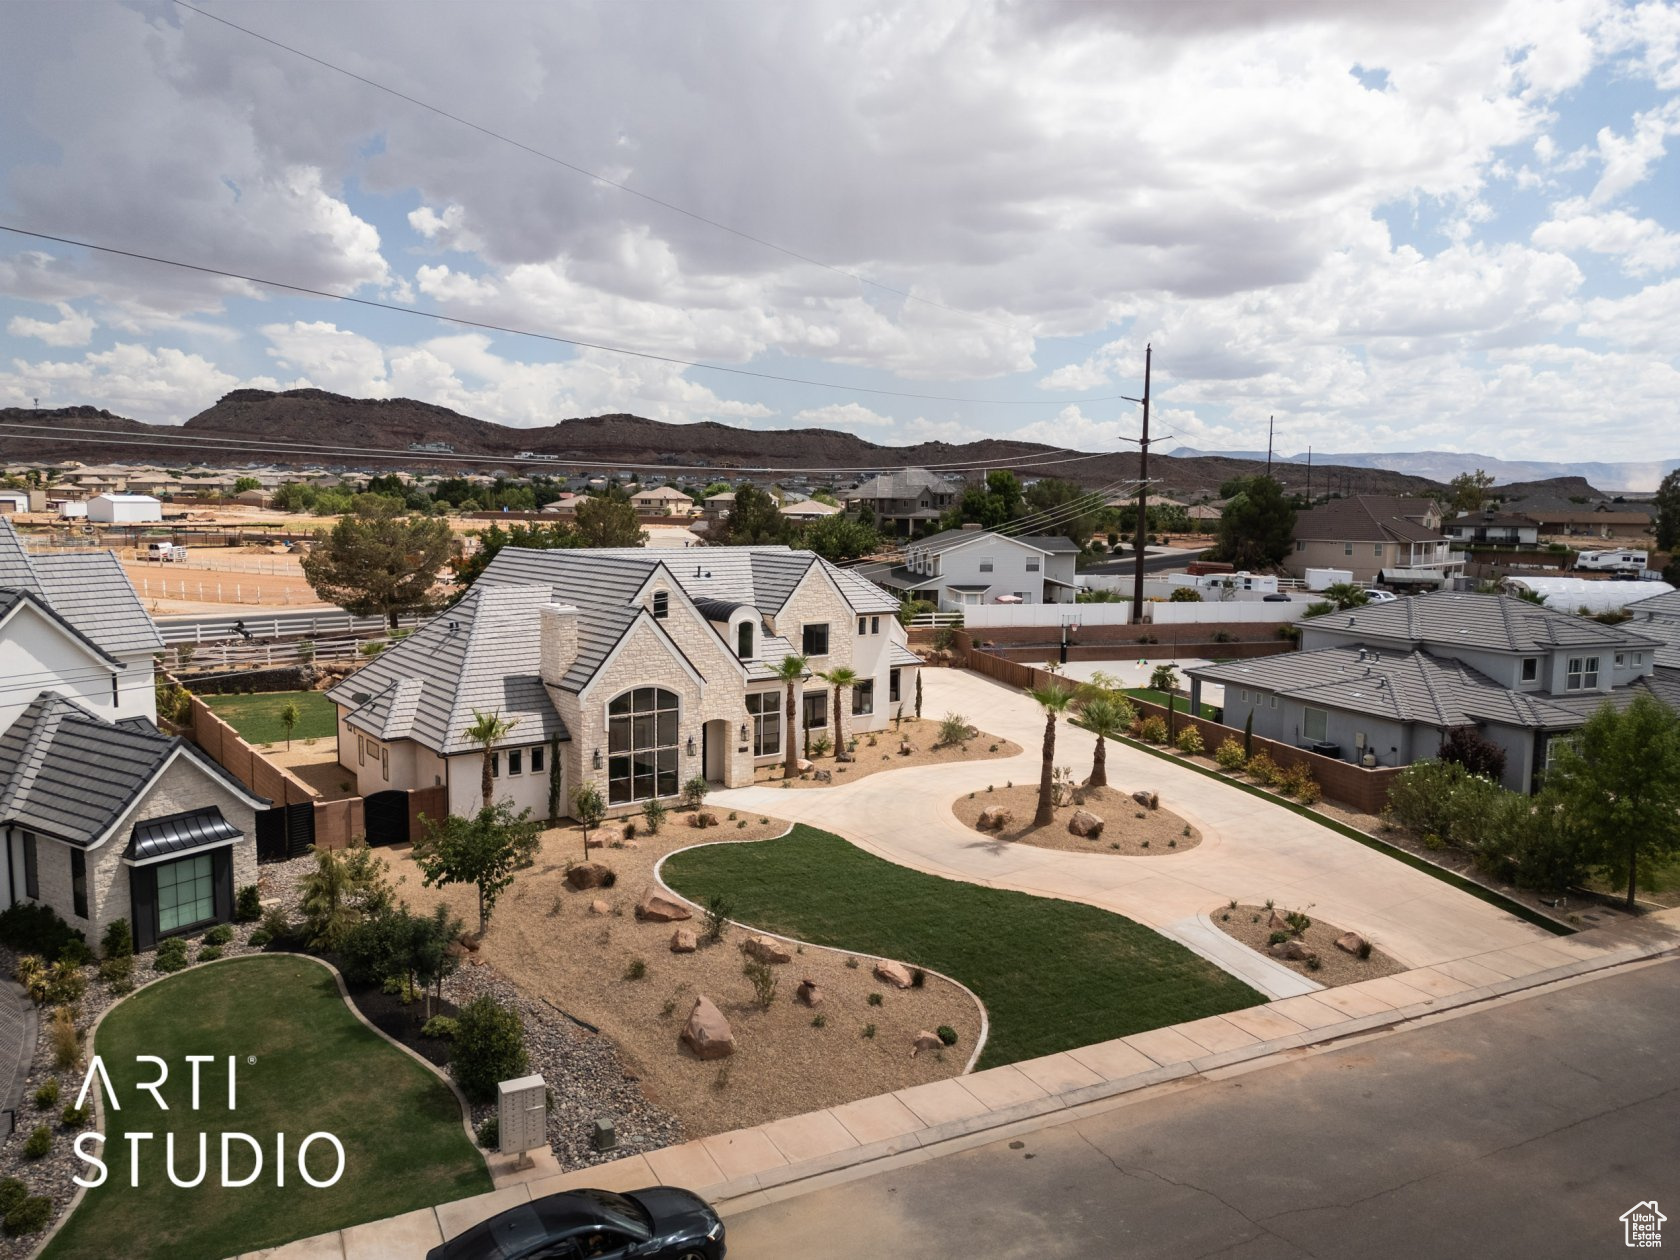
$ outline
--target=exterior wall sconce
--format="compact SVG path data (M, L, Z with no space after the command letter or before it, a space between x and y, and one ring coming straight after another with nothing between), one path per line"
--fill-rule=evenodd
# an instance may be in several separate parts
M597 770L601 769L603 762L601 750L597 748L593 751L592 762L593 768Z
M746 723L742 723L740 727L740 741L745 742L748 738L748 727Z
M694 756L696 751L695 741L692 735L687 739L686 746L686 752L688 756Z

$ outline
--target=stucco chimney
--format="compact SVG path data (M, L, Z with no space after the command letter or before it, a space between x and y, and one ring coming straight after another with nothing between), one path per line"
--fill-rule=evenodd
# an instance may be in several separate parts
M540 607L540 675L545 684L558 685L575 661L578 650L578 631L579 609L574 606L551 603Z

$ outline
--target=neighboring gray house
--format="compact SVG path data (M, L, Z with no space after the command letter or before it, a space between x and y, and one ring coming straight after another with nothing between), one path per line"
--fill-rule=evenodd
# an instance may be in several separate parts
M960 497L964 489L963 483L917 468L906 468L882 474L867 480L843 495L845 507L856 510L867 508L872 514L876 524L883 532L908 534L933 526Z
M1453 541L1464 543L1486 543L1508 545L1537 545L1539 536L1539 523L1532 518L1516 513L1499 513L1490 508L1479 512L1461 514L1444 522L1444 531Z
M1436 503L1430 500L1395 496L1363 495L1329 502L1296 515L1291 552L1286 554L1283 567L1294 577L1304 578L1308 569L1331 569L1351 572L1353 582L1439 587L1463 571L1464 556L1452 554Z
M1013 537L975 527L963 527L905 544L903 565L864 566L858 571L902 599L921 599L934 603L940 611L952 611L1002 601L1030 604L1075 602L1077 591L1075 570L1079 547L1061 535Z
M111 921L127 918L137 948L149 948L162 936L192 931L232 918L236 888L256 881L255 811L267 805L186 741L162 734L157 727L152 655L164 645L111 552L31 557L8 523L0 522L0 768L0 906L28 900L48 905L95 944Z
M1402 765L1434 756L1451 729L1469 725L1506 752L1505 785L1515 790L1532 791L1558 744L1606 702L1622 707L1640 693L1668 699L1666 680L1654 680L1658 638L1503 596L1436 593L1302 621L1301 652L1190 669L1192 706L1199 702L1202 682L1221 683L1225 689L1224 723L1240 729L1252 718L1254 734L1367 765Z

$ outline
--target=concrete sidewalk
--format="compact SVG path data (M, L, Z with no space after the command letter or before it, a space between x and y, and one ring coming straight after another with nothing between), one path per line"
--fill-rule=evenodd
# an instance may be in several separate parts
M1496 949L1391 976L1288 998L1260 1006L916 1087L747 1129L725 1133L261 1251L246 1253L239 1260L419 1260L429 1248L499 1211L550 1193L587 1186L624 1190L662 1183L679 1184L730 1210L769 1204L848 1177L867 1175L891 1157L1005 1137L1013 1126L1024 1126L1166 1082L1177 1082L1293 1049L1314 1046L1648 959L1680 953L1680 910L1670 910L1622 926Z
M1202 832L1203 842L1191 851L1143 857L1069 851L998 842L961 824L951 809L957 798L996 784L1038 782L1044 716L1025 694L968 671L929 669L926 676L925 717L954 712L1027 750L1013 759L896 769L830 788L794 790L760 786L717 792L708 801L720 808L776 816L824 828L894 863L945 877L1088 903L1117 912L1170 936L1275 998L1299 994L1300 977L1282 967L1253 966L1255 955L1232 942L1229 950L1193 926L1230 899L1310 909L1313 917L1360 933L1402 964L1414 967L1552 939L1548 933L1507 912L1313 821L1215 778L1112 741L1107 746L1108 776L1117 789L1158 789L1164 807L1182 815ZM1059 721L1055 759L1083 780L1089 773L1096 741L1086 731Z

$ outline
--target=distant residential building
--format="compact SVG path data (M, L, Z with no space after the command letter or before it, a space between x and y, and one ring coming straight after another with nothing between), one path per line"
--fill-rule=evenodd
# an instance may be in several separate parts
M1075 569L1079 548L1061 535L1013 537L975 528L944 531L906 544L903 565L862 565L857 572L901 598L932 601L941 612L999 602L1034 604L1075 602L1077 591Z
M116 493L103 493L95 496L87 501L86 515L90 521L97 523L120 524L162 522L161 502L157 498L147 495Z
M1633 623L1614 627L1503 595L1434 592L1301 621L1301 652L1189 669L1193 706L1205 681L1225 686L1224 724L1242 730L1252 720L1252 733L1357 763L1392 766L1435 757L1452 729L1469 726L1506 753L1505 786L1531 792L1562 743L1605 703L1623 708L1641 693L1670 702L1667 679L1656 679L1656 654L1664 642Z
M1537 521L1525 515L1513 513L1502 513L1490 508L1479 512L1461 514L1444 522L1445 533L1454 541L1464 543L1481 543L1525 545L1534 545L1538 543L1540 528Z
M1293 577L1304 578L1308 569L1327 569L1351 572L1353 582L1439 588L1464 570L1464 556L1454 556L1437 505L1429 499L1363 495L1330 502L1296 515L1292 549L1285 557L1284 567Z
M1537 510L1532 513L1540 534L1547 535L1594 537L1605 539L1616 537L1635 537L1650 531L1652 522L1650 515L1639 511L1617 510L1602 506L1595 510Z
M946 511L958 501L964 489L962 484L919 468L896 470L870 478L844 494L844 501L848 509L861 510L867 508L882 532L908 534L935 525Z
M806 523L842 512L841 508L809 498L802 498L795 502L785 503L781 506L781 513L786 519L800 523Z
M30 496L27 490L9 490L0 490L0 513L8 514L30 512Z
M654 515L687 516L694 512L695 504L690 496L670 486L659 486L640 489L631 496L631 503L639 514Z

